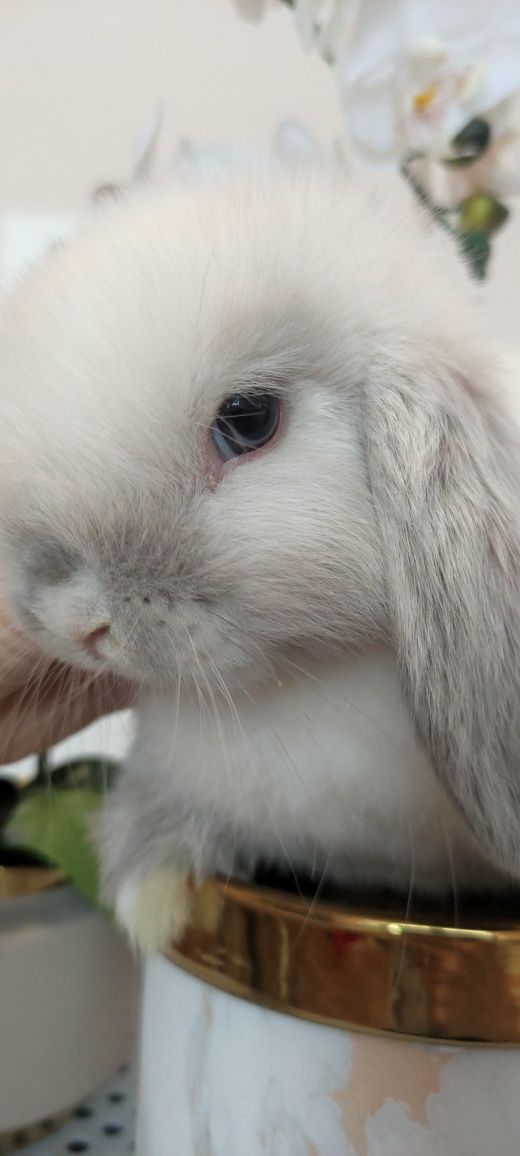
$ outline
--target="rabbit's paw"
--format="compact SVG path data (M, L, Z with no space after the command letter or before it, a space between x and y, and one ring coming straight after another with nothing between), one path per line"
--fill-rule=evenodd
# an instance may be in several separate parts
M165 949L173 942L179 942L190 920L191 908L189 873L169 864L165 864L141 880L129 877L121 885L115 898L115 913L118 924L123 928L136 951L146 956Z

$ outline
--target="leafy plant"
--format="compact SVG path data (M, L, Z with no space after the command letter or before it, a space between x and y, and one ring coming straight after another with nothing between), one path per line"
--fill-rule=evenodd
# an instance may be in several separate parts
M282 0L292 11L295 29L304 51L316 51L334 72L346 133L347 153L372 166L401 171L415 194L436 220L452 236L475 278L485 278L495 233L504 224L510 213L503 201L520 190L520 126L518 112L520 73L517 65L520 25L515 8L508 0L495 0L494 6L479 6L478 17L472 17L471 5L464 5L454 21L451 4L419 5L413 15L406 1L364 0L354 5L348 0ZM273 0L233 0L244 18L258 22L273 5Z
M38 761L37 777L24 787L18 787L8 780L0 779L0 864L39 864L59 867L85 897L94 904L100 904L96 861L89 830L93 825L104 795L111 784L117 771L117 764L103 759L79 759L51 769L46 756L42 754Z

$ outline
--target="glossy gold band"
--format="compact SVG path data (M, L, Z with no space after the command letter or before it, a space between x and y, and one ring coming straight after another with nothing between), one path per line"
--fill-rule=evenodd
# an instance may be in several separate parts
M342 909L322 902L314 904L271 890L211 880L195 893L192 926L181 944L167 953L171 960L205 981L239 997L276 1010L342 1028L384 1033L431 1042L497 1045L520 1045L520 920L481 914L455 928L431 921L406 922L390 910Z
M22 866L18 867L4 867L0 864L0 899L12 899L33 894L65 881L65 877L62 871L54 868Z

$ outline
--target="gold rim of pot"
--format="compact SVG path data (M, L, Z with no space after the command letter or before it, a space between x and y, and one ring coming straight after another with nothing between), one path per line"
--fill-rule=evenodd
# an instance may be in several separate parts
M0 865L0 901L23 897L48 889L64 882L66 877L63 872L56 868L41 866L6 866Z
M267 888L211 880L193 892L192 923L181 944L167 951L168 958L196 976L236 996L282 1012L334 1026L446 1044L520 1045L520 916L484 912L459 917L459 926L449 926L428 913L407 922L395 909L356 906L345 908L324 902L310 902Z

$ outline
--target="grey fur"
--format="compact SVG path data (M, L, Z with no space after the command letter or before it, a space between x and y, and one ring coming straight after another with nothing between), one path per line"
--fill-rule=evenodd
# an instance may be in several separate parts
M461 809L472 829L495 860L517 874L520 870L520 499L518 480L519 444L514 430L508 434L477 382L486 366L476 366L473 388L456 373L456 359L434 370L419 370L416 380L376 368L366 392L366 431L369 471L384 543L390 610L405 694L412 710L421 739L430 753L439 777Z
M105 804L95 840L100 853L101 887L104 900L109 905L115 903L119 890L128 878L144 879L164 862L175 864L176 870L192 872L199 880L216 872L225 877L238 876L252 869L255 857L252 849L239 855L236 836L230 824L216 821L210 811L197 809L191 802L178 799L174 808L168 805L164 787L145 778L127 775L122 778Z

